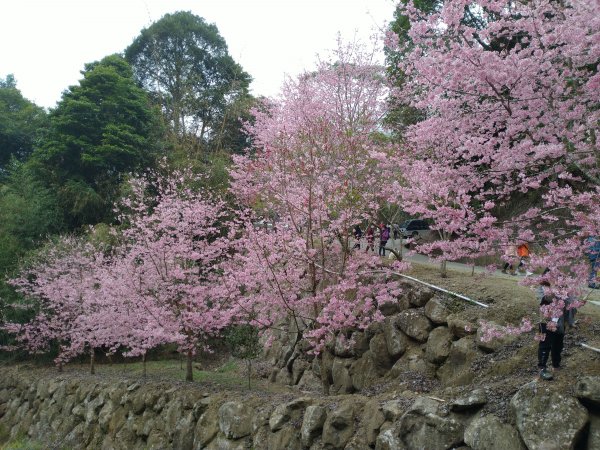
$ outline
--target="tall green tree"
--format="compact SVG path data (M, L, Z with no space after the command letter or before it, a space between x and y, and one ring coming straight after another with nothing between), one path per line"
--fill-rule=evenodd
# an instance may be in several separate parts
M409 35L410 27L410 20L404 13L403 9L407 4L409 0L401 0L398 4L394 13L394 20L389 24L388 38L398 42L389 44L386 48L387 70L389 78L396 87L400 88L408 81L405 73L399 68L407 50L411 45L411 40ZM393 131L396 138L401 139L404 132L408 126L423 120L425 116L424 112L410 105L405 101L392 96L390 108L385 120L388 127ZM424 15L428 15L437 11L443 5L443 0L414 0L413 5Z
M44 109L24 98L17 86L14 76L9 74L4 79L0 78L0 173L4 172L12 156L23 161L33 150L34 145L42 137L47 127L47 115Z
M72 86L66 91L57 106L50 114L50 130L44 144L35 151L31 165L37 168L40 174L52 184L58 192L60 202L64 209L70 227L106 220L110 216L111 208L125 174L145 168L152 164L159 150L160 126L157 111L152 108L146 92L135 83L131 67L120 55L110 55L98 62L86 64L79 85Z
M17 267L19 259L28 251L34 248L49 236L59 232L63 229L62 216L55 193L42 184L28 166L13 159L7 167L7 173L4 184L0 186L0 279Z
M232 145L234 151L245 144L242 138L231 138L231 129L238 119L240 107L247 103L249 85L251 78L229 54L226 43L215 25L206 23L204 19L189 12L178 12L164 16L142 32L125 51L125 56L132 66L137 80L152 96L155 102L159 104L168 122L177 143L193 153L208 149L220 148L224 145ZM234 127L234 133L240 133L239 127Z

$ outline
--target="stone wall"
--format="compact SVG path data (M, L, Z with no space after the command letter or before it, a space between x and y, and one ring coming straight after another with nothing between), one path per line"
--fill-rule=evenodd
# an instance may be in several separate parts
M331 449L362 450L373 448L379 450L472 448L476 450L565 449L600 449L600 377L585 377L579 380L572 396L554 390L551 384L530 383L523 386L510 401L510 420L506 424L494 415L482 415L482 409L491 393L477 389L462 397L446 398L389 393L375 398L359 395L315 396L300 396L237 392L206 392L199 383L113 382L96 377L72 377L49 374L37 376L22 369L0 369L0 426L13 437L22 434L47 444L47 448L100 449L204 449L217 450L268 449L272 450Z
M321 358L316 358L302 350L309 345L301 339L296 331L298 324L288 324L289 333L280 335L266 355L273 367L270 377L271 381L289 385L297 385L300 389L316 391L320 390L322 373L327 373L332 393L352 393L382 382L382 378L393 380L410 373L416 373L447 386L469 384L473 379L472 362L485 353L493 352L507 341L497 340L492 343L481 342L477 325L461 318L460 310L466 306L464 302L438 296L431 290L405 282L402 295L395 303L388 303L380 306L380 311L385 317L384 322L372 324L364 331L350 330L337 336L335 342L328 346Z

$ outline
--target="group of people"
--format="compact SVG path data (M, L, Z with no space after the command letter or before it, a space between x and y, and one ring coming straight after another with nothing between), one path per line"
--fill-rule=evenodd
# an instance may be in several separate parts
M518 245L511 245L507 246L504 256L504 265L502 269L502 273L509 273L512 275L516 275L518 271L527 275L533 274L527 268L527 264L530 257L530 252L529 245L525 242ZM597 278L600 267L600 237L596 236L590 236L585 241L585 253L589 262L588 287L594 289L600 289L600 283Z
M377 229L373 224L370 224L364 234L366 238L366 252L374 251L374 245L376 234L377 233L379 240L379 248L378 253L381 257L386 255L386 247L391 235L391 226L381 223ZM353 232L353 235L356 241L352 249L360 249L363 232L359 225L355 225Z
M501 273L509 273L512 275L517 275L517 271L524 273L527 275L531 275L532 273L528 271L526 265L530 256L530 252L529 245L524 242L518 245L508 245L505 252L505 262Z

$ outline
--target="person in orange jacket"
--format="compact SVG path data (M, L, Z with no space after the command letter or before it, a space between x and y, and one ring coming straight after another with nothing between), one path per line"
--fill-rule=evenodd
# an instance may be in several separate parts
M530 256L530 252L529 247L527 243L523 243L517 246L517 254L519 258L519 264L517 268L520 272L524 272L528 275L532 274L527 270L525 266L528 261Z

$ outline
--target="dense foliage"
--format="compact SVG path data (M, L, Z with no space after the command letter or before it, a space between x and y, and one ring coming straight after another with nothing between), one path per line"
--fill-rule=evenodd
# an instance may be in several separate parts
M239 151L244 145L240 140L239 118L243 115L243 106L249 100L248 89L251 78L230 56L225 41L214 24L209 24L203 19L188 12L179 12L168 14L142 32L125 51L126 58L132 65L137 80L152 96L153 100L162 110L177 141L184 144L195 153L229 144Z
M96 63L87 64L79 85L70 87L63 95L62 99L49 116L50 128L48 135L33 155L33 161L45 180L57 191L68 221L74 225L94 223L107 219L124 174L147 167L153 160L157 149L157 119L149 103L147 94L135 84L131 69L125 60L113 54Z
M12 157L22 161L31 154L35 144L42 139L47 128L47 116L44 109L25 99L17 88L16 81L12 75L8 75L5 79L0 79L0 177L6 169Z
M398 187L402 194L403 206L408 212L431 219L442 238L420 247L421 251L438 254L441 260L500 253L509 245L527 243L536 249L530 269L550 269L546 276L556 297L553 310L544 312L549 317L561 312L566 298L579 296L589 274L586 238L600 235L600 150L597 134L600 117L598 62L600 58L600 6L594 1L559 2L551 1L512 2L488 0L474 2L448 1L436 12L425 16L410 3L404 11L410 19L410 42L404 42L405 55L399 64L410 80L403 84L399 96L426 113L424 119L409 127L405 134L406 144L392 161L401 171ZM506 208L526 195L538 200L506 216Z

